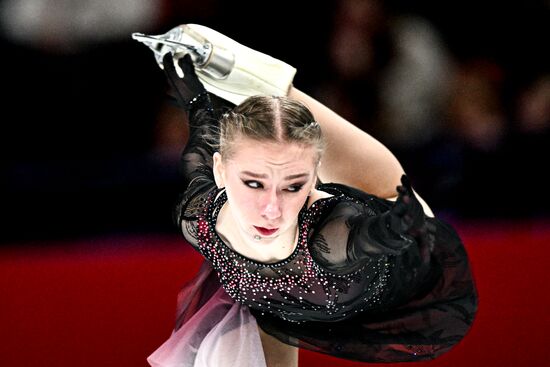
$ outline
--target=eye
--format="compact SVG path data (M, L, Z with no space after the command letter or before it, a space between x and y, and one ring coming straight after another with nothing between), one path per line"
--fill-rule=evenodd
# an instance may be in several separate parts
M295 184L297 185L292 185L287 188L286 190L289 192L298 192L302 189L303 185L304 184Z
M255 189L259 189L263 187L261 183L257 181L251 180L246 180L248 181L243 181L244 184L249 187Z

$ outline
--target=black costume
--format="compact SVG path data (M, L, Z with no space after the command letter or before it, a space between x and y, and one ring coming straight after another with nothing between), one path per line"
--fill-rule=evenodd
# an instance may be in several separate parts
M185 239L207 259L207 268L212 268L218 277L206 272L204 286L193 295L187 294L194 300L183 300L176 330L198 311L220 285L233 300L248 307L262 329L285 343L347 359L371 362L415 361L433 358L447 351L462 339L472 324L477 306L477 296L464 247L452 227L442 221L425 216L405 177L399 189L399 199L394 203L344 185L332 183L320 184L316 189L330 193L331 197L319 199L308 208L306 202L299 214L299 241L293 253L287 259L268 264L258 262L237 253L224 243L215 231L217 216L227 198L224 191L215 186L212 170L212 139L216 139L217 110L213 109L208 93L203 92L187 106L190 118L191 136L182 157L182 163L187 187L175 212L175 220L182 228Z

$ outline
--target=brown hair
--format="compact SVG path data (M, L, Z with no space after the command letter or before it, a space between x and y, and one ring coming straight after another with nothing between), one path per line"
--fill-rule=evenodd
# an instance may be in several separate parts
M286 97L266 96L253 96L248 98L229 112L224 114L220 121L220 133L219 150L224 160L230 158L232 154L232 143L239 137L245 137L260 141L291 142L316 147L318 153L317 158L319 162L324 148L324 142L319 124L314 119L313 115L305 105L298 101Z

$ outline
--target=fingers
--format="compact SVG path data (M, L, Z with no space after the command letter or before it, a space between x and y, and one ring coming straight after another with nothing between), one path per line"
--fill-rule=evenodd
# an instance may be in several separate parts
M163 66L164 70L169 77L171 78L175 75L177 75L173 61L173 57L171 53L167 52L163 57Z
M407 194L407 190L403 185L402 187L401 185L396 187L396 191L400 194L403 195Z
M400 201L395 203L392 209L392 213L397 216L400 217L402 217L407 211L407 204Z
M398 198L392 210L393 215L395 215L401 218L401 227L404 232L411 232L408 234L418 234L417 232L421 230L423 225L423 214L422 206L415 196L411 186L410 181L406 175L402 175L401 180L402 185L397 186L396 189L399 194Z
M195 72L192 59L189 54L179 54L173 55L169 52L164 55L162 59L162 64L167 81L170 87L169 94L174 96L179 107L189 112L193 108L197 109L196 105L203 109L207 109L210 104L209 98L203 85L198 78ZM204 100L200 103L194 104L201 95ZM202 96L204 91L204 96Z
M403 174L401 177L400 182L401 180L401 185L397 186L397 188L398 192L403 193L406 191L412 192L412 186L409 178L407 175Z
M184 75L190 75L194 73L194 67L192 59L190 55L189 54L185 54L184 56L178 59L178 64L184 73Z
M433 251L435 244L436 227L435 224L432 223L428 221L427 224L427 228L428 238L429 248L430 252Z
M404 187L409 190L413 190L412 189L409 177L407 175L403 174L401 177L401 182Z
M168 62L172 57L172 54L170 52L166 52L168 53L165 53L162 60L163 66L163 67L167 67L166 66Z
M188 53L177 59L177 66L175 65L174 58L178 56L173 54L169 52L163 56L163 66L166 73L169 79L184 79L188 82L189 80L196 79L193 62L191 57Z

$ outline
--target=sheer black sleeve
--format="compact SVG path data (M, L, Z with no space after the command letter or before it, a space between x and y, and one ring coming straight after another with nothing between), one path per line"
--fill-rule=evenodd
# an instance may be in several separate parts
M196 74L192 58L188 53L179 58L167 52L163 57L162 63L168 86L168 96L175 105L187 113L189 125L190 134L181 158L181 172L183 176L183 192L180 197L173 213L173 219L177 226L180 226L185 237L191 245L197 247L197 217L204 205L206 196L215 186L213 175L213 154L218 144L218 124L219 118L216 114L212 98ZM228 102L218 99L218 104Z
M351 306L352 312L346 313L346 317L328 322L312 321L297 324L254 312L262 329L287 344L343 358L367 362L391 362L418 361L432 359L448 351L464 337L473 323L477 308L477 295L466 252L460 238L451 226L439 219L425 218L435 229L432 244L411 237L394 234L385 230L385 223L379 219L392 207L393 203L341 185L329 184L320 188L325 191L338 187L333 193L344 192L347 199L332 200L333 205L326 207L310 235L309 248L315 261L332 276L334 286L329 287L329 294L335 293L336 303L343 307L349 299L358 299L366 302ZM349 286L343 286L338 282L345 280Z
M173 212L173 219L176 225L181 227L184 236L189 243L195 247L197 246L197 221L199 213L203 210L208 194L216 187L213 175L213 155L219 142L219 135L218 122L221 112L230 107L230 103L217 99L206 92L196 97L188 113L190 135L181 157L180 164L180 170L183 177L183 183L184 191L180 196Z
M382 260L386 263L390 264L387 270L387 283L384 289L384 304L387 306L398 303L403 299L407 299L421 288L434 270L431 262L433 245L422 236L417 237L402 233L398 233L390 228L388 215L394 203L348 187L332 184L330 185L344 192L350 199L338 201L319 222L312 236L312 251L315 255L316 259L322 266L335 273L346 273L363 267L367 261ZM427 220L423 212L418 212L414 215L423 216L422 220ZM435 228L430 224L431 230Z

